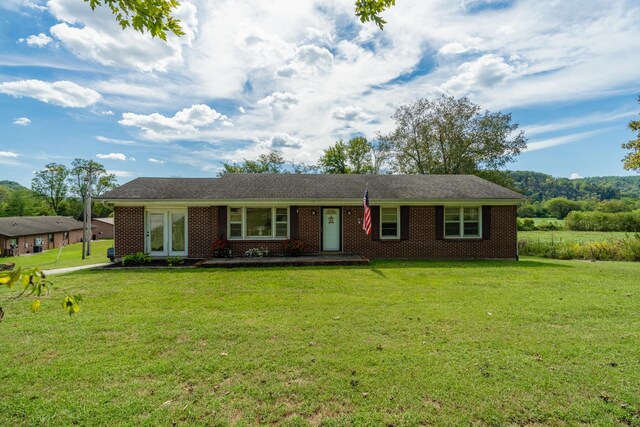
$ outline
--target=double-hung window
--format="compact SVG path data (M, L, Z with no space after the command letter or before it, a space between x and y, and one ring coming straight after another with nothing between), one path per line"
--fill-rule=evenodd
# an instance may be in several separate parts
M399 232L400 228L399 223L399 207L381 207L380 212L380 237L383 239L399 239Z
M481 216L479 207L444 207L444 238L477 238L481 237Z
M228 233L230 239L266 239L287 238L289 233L289 210L285 207L230 207L228 218L229 228Z

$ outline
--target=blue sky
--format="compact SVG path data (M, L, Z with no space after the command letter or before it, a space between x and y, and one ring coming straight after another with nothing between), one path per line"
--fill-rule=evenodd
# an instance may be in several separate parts
M508 168L539 171L562 177L630 174L622 169L620 144L634 137L625 125L639 114L640 74L640 3L636 0L591 1L445 0L402 0L384 16L389 21L384 31L355 20L352 0L257 0L183 1L178 12L187 35L163 42L129 30L121 31L107 9L92 12L83 0L2 0L0 6L0 177L29 185L34 171L50 162L70 164L75 157L94 159L104 164L122 183L138 176L214 176L222 162L252 158L273 148L297 162L315 162L324 149L339 139L361 133L372 138L378 133L392 130L394 109L419 97L466 96L488 110L510 112L529 138L529 149Z

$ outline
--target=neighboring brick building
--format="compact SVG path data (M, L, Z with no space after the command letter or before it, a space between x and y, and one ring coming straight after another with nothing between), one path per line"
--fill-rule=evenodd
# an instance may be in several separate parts
M113 239L114 235L114 219L108 217L104 218L92 218L92 240L105 239Z
M460 259L517 259L516 205L524 199L520 194L472 175L312 175L290 174L230 174L220 178L138 178L104 195L101 199L114 203L115 235L115 251L117 257L136 252L146 252L153 256L177 256L204 258L211 256L213 242L221 238L229 241L234 255L242 255L248 249L256 247L267 248L273 253L282 253L284 240L295 239L304 241L307 253L333 252L354 253L373 258ZM369 236L363 230L363 194L368 185L371 210L372 230Z
M6 217L0 218L0 256L18 255L56 248L60 247L63 243L68 244L82 242L82 231L83 223L71 217L55 216L37 216L35 217Z

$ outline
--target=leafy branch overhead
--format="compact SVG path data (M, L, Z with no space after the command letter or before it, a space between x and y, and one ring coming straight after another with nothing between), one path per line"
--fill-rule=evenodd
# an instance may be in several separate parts
M626 143L622 145L622 148L630 150L623 159L624 163L624 168L627 170L634 170L640 173L640 120L635 120L630 122L629 122L628 126L631 131L637 133L637 138ZM637 100L640 104L640 95Z
M143 33L147 31L153 36L166 41L167 34L171 33L177 36L181 36L185 34L180 25L180 20L173 16L180 3L178 0L86 0L94 12L97 7L106 6L110 9L119 25L124 29L130 27L135 30ZM395 4L395 0L355 0L355 15L363 22L373 22L382 30L386 22L380 14Z

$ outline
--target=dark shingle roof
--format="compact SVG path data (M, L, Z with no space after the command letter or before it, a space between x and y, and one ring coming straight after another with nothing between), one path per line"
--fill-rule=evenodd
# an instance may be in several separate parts
M273 199L288 200L326 199L335 200L348 200L361 199L368 183L370 199L374 201L393 200L441 200L522 199L523 195L472 175L346 175L324 174L229 174L219 178L138 178L103 195L100 199L113 201L124 200L265 200Z
M82 229L83 223L74 219L73 217L57 216L38 216L34 217L6 217L0 218L0 235L12 237L25 235L44 234Z

